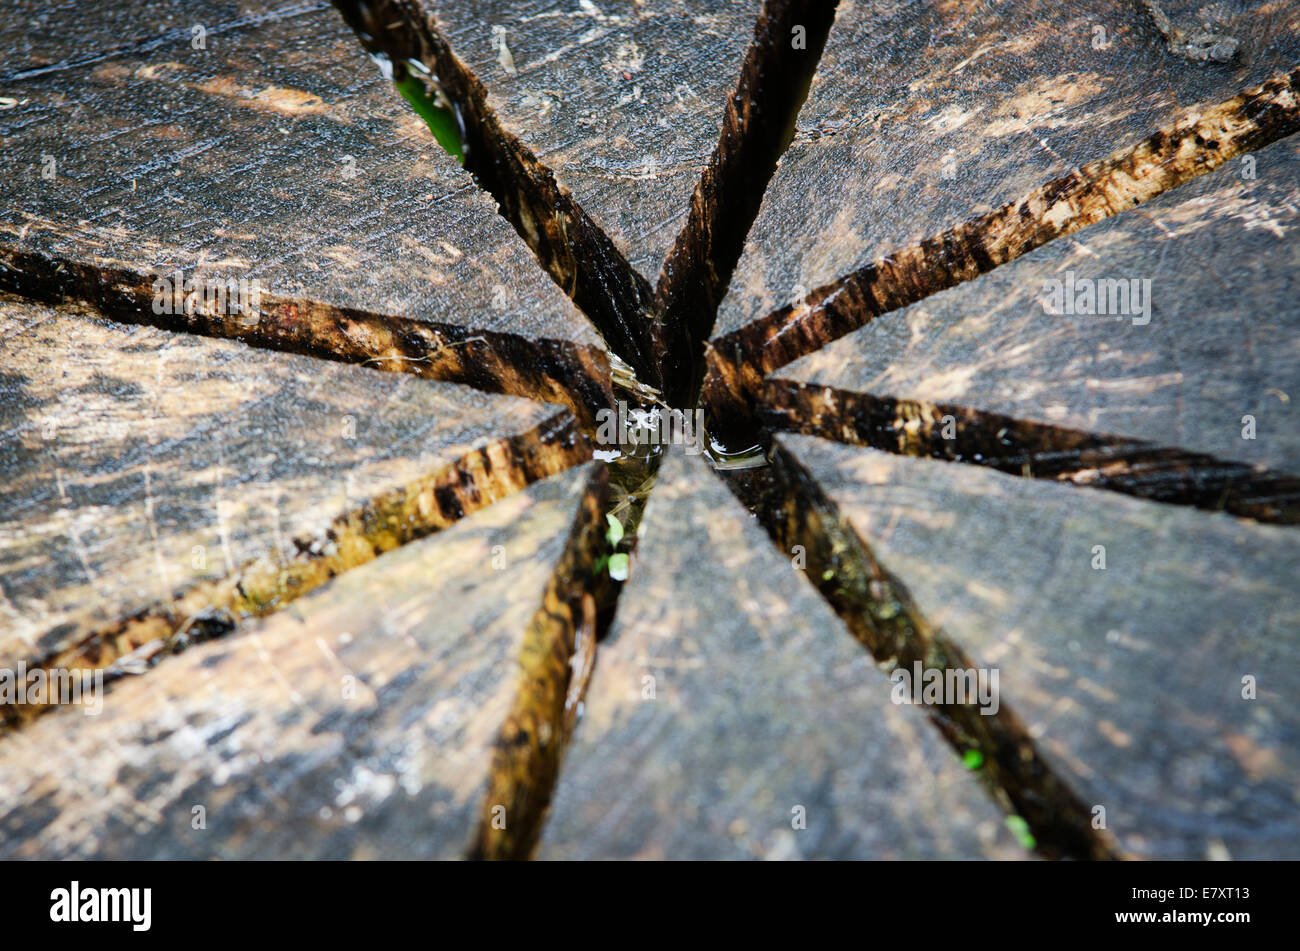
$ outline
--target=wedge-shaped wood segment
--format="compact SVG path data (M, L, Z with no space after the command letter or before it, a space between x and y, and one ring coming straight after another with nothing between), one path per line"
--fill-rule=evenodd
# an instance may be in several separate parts
M184 6L158 2L134 5L132 30L102 19L96 3L8 5L0 16L0 38L24 51L0 75L0 93L17 104L0 112L0 134L9 169L0 203L0 285L32 296L68 295L94 300L112 317L226 336L569 404L583 417L611 400L605 345L462 169L438 147L426 127L366 55L338 13L321 3L226 3L204 0ZM21 45L35 31L45 39Z
M517 661L525 629L560 558L590 474L588 466L544 480L433 536L384 555L232 638L203 644L148 673L116 684L96 717L68 707L0 740L0 856L15 857L176 858L456 858L464 855L476 830L496 737L517 689Z
M224 631L246 615L270 612L335 575L589 457L589 447L568 410L462 387L249 348L242 344L113 323L84 312L6 301L0 304L0 587L0 669L25 661L68 667L102 667L139 647Z
M695 346L706 334L827 29L834 5L806 0L743 0L722 4L683 0L640 0L636 3L578 3L571 0L378 0L338 2L371 45L398 59L418 59L430 66L462 111L469 143L468 167L484 182L560 284L571 291L614 348L649 383L680 399L690 390Z
M884 313L976 275L1047 241L1139 203L1235 156L1300 128L1300 7L1290 3L1229 6L1225 26L1242 44L1230 63L1198 63L1171 52L1143 6L1087 0L937 4L881 0L841 5L791 147L781 159L723 303L710 345L708 394L717 418L724 406L741 413L767 373Z
M645 515L633 570L608 637L601 645L580 721L564 763L541 848L541 858L765 858L1006 857L1016 854L992 800L918 711L891 703L891 685L788 560L783 558L702 460L675 453L665 461Z
M582 4L559 0L465 2L461 0L420 0L453 50L486 87L487 101L504 130L532 150L639 274L653 282L662 270L688 217L692 194L717 143L730 95L735 88L763 3L749 0L722 5L681 0L653 0L638 4Z
M806 436L781 436L778 440L795 453L883 564L907 586L918 607L981 664L999 672L1000 699L1024 719L1043 754L1129 853L1153 858L1300 857L1300 720L1294 701L1300 688L1300 601L1294 583L1300 568L1300 539L1289 529L1014 477L996 471L839 445Z
M1300 390L1300 152L1300 136L1291 136L1251 156L1250 177L1235 163L1063 241L1050 244L980 278L888 315L783 369L767 385L765 417L774 426L885 449L972 461L1020 474L1062 479L1278 521L1300 522L1300 433L1290 401Z

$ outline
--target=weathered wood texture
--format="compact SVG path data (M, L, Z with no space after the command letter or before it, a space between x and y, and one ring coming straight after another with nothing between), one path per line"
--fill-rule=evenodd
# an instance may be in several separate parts
M479 831L468 855L473 859L511 860L528 858L534 853L562 757L577 717L593 665L598 637L618 593L609 573L606 511L610 509L610 473L601 465L594 470L572 524L563 554L557 558L540 605L530 619L518 657L518 687L512 707L502 724L492 760L490 783L483 799Z
M486 87L488 105L505 131L527 146L610 239L629 264L652 284L657 280L687 219L693 192L718 142L730 93L735 88L762 4L761 0L716 4L677 0L582 5L564 0L489 0L471 5L454 0L423 0L423 5L458 56Z
M116 324L85 312L7 301L0 303L0 564L1 668L41 659L61 666L99 667L183 627L197 638L208 624L224 630L244 616L271 611L335 575L590 456L588 446L568 410L457 386L250 348L239 343Z
M1024 718L1041 751L1090 806L1104 806L1107 827L1129 853L1152 858L1206 858L1226 852L1235 858L1294 857L1300 854L1300 723L1293 701L1300 687L1300 602L1293 582L1300 569L1300 541L1291 530L1024 479L995 471L838 445L806 436L782 436L778 440L796 454L887 568L905 583L920 610L980 663L998 669L1002 703ZM1255 678L1257 698L1244 699L1245 677ZM1093 567L1100 552L1093 546L1104 546L1105 569Z
M682 0L655 0L597 5L538 0L468 4L441 0L340 0L339 5L370 44L398 60L417 59L429 65L463 111L470 147L467 164L495 197L556 279L594 320L612 346L650 384L681 400L690 392L695 354L709 327L828 26L832 5L808 0L745 0L723 5ZM795 24L801 31L799 43L791 42Z
M919 711L890 703L891 685L795 569L773 547L701 459L674 452L664 463L645 515L634 563L610 633L601 644L584 709L564 764L541 846L541 858L767 858L1004 857L1021 854L1010 842L995 805ZM795 829L801 806L807 828Z
M598 334L551 281L468 175L436 145L428 129L369 60L340 16L324 3L227 2L204 0L179 11L170 3L133 4L128 25L101 17L95 5L9 5L0 16L0 40L20 50L0 76L0 94L18 102L0 113L0 137L10 170L0 201L0 286L30 295L83 297L120 319L212 333L569 404L583 417L610 401L608 356ZM188 281L258 280L263 291L260 320L211 306L188 313L157 313L154 280L180 268ZM205 26L205 48L194 50L190 24Z
M1229 25L1243 46L1230 64L1193 63L1170 52L1142 6L1093 1L932 4L882 2L841 3L794 141L777 169L718 317L709 352L709 399L718 407L742 408L766 373L861 325L872 317L979 274L1032 248L1151 197L1244 151L1300 128L1299 73L1300 55L1300 9L1291 3L1234 7Z
M890 450L973 461L1019 474L1061 479L1283 521L1300 521L1300 433L1290 401L1300 390L1300 247L1292 234L1300 224L1300 136L1291 136L1251 156L1250 179L1238 162L971 281L886 316L779 371L767 385L764 417L774 426Z
M517 662L524 632L557 563L586 484L588 466L539 482L438 534L391 552L231 638L209 642L112 687L98 717L63 708L0 741L0 854L5 857L186 858L452 858L464 856L475 833L496 737L517 690ZM201 805L206 828L195 828L195 809Z

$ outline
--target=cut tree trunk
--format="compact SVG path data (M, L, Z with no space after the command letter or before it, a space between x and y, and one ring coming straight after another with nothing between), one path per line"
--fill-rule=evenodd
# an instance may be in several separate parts
M8 161L0 214L0 856L124 858L1300 858L1300 717L1296 716L1300 443L1289 406L1299 391L1300 10L1295 3L822 1L337 0L153 0L133 4L20 0L0 11L0 136ZM599 411L627 402L707 411L708 433L660 425L651 440L712 445L708 455L612 440ZM456 118L466 163L458 166L389 81L424 74Z

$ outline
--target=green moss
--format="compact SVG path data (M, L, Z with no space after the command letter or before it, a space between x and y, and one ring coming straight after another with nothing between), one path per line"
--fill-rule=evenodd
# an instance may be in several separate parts
M1006 816L1005 825L1016 837L1023 848L1030 851L1036 847L1036 841L1029 829L1028 823L1019 815Z

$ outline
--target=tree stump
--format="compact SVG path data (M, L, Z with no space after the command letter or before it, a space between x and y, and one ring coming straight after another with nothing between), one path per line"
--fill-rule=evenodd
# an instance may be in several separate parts
M1289 403L1300 393L1300 7L1294 4L822 2L803 0L470 3L459 0L154 0L130 5L17 2L1 11L0 134L10 166L0 196L0 850L5 858L1299 858L1300 438Z

